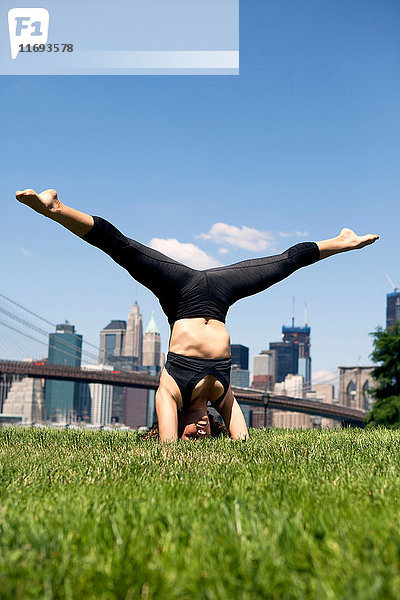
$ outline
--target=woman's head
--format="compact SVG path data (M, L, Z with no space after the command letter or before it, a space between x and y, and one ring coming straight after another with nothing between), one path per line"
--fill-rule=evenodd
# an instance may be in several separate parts
M212 414L208 411L204 414L194 414L194 411L188 411L180 410L178 416L178 437L182 439L197 439L209 436L211 437L228 436L228 432L225 426L214 418ZM158 422L155 422L149 431L144 436L146 439L151 438L158 438ZM200 431L205 431L205 433L200 433Z
M210 436L210 424L207 412L207 408L196 408L192 409L188 408L181 411L178 420L178 437L182 439L197 439L201 437L205 437Z

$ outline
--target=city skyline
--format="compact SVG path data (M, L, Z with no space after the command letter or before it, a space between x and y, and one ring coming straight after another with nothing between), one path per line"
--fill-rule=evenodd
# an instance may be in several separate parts
M113 338L117 329L117 340L114 340L118 347L117 355L124 361L133 358L126 355L126 338L127 326L129 319L132 314L132 310L136 310L140 315L139 326L142 329L142 316L138 302L136 297L128 316L128 320L118 319L111 319L107 326L100 330L100 346L87 342L91 348L97 348L100 363L107 363L105 349L105 333L111 333ZM293 308L291 316L291 325L287 326L283 324L281 330L282 332L279 341L270 341L266 344L278 345L282 344L282 340L290 341L290 332L306 334L308 348L307 353L309 352L309 338L311 329L307 322L307 310L305 316L305 323L304 327L295 324L295 313ZM328 373L318 373L312 377L313 384L318 385L325 384L333 384L336 388L339 383L339 369L343 364L337 366L336 372ZM247 356L246 360L248 361L250 355L252 362L254 357L265 351L260 349L249 348L241 344L235 344L231 343L232 357L234 360L235 352L243 351L247 352ZM163 352L157 325L154 319L154 308L148 323L147 330L157 331L161 353L160 358L167 352ZM20 355L18 359L39 359L46 358L43 353L37 352L29 356L29 353ZM93 365L93 350L86 351L87 358L82 357L82 364ZM56 329L61 328L75 328L66 319L65 322L54 326ZM386 299L388 307L389 300L394 294L387 294ZM78 336L82 338L82 345L86 342L84 333ZM68 358L71 358L71 352L68 348L65 352ZM249 375L254 376L253 368L249 367ZM360 355L354 364L360 365L361 356ZM16 305L30 312L29 308L16 304ZM0 358L16 358L4 355ZM141 361L137 361L138 368L142 364ZM54 334L49 331L51 337ZM297 353L296 355L296 365L297 363ZM398 293L396 289L396 298ZM120 368L124 368L122 364Z

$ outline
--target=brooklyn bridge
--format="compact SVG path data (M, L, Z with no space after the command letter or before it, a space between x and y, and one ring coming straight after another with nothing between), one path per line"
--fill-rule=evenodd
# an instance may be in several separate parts
M77 367L49 364L43 361L29 362L0 360L0 374L19 375L35 378L78 382L106 384L116 386L138 388L150 390L156 390L158 386L159 376L152 376L147 374L134 372L93 370L88 371ZM286 410L335 419L340 421L345 425L363 426L366 411L338 405L325 403L315 400L309 400L277 395L259 390L247 388L232 387L234 394L239 403L256 408Z

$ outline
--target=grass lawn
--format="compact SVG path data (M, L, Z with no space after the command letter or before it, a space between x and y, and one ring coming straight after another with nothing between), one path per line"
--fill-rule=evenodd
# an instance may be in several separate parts
M400 432L381 430L252 430L249 442L233 442L228 439L190 441L162 447L153 440L142 441L135 432L97 432L78 430L0 428L0 599L163 599L239 600L270 599L400 599Z

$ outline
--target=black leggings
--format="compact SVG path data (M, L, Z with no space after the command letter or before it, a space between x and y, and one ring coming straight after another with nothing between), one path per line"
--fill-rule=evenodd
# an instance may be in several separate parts
M231 265L199 271L182 264L163 254L123 235L117 228L101 217L94 216L94 227L83 236L84 240L106 252L111 258L127 270L133 278L152 291L158 299L171 325L178 319L199 317L216 319L225 322L226 315L230 306L240 299L257 293L284 279L298 269L318 261L320 257L318 245L314 242L303 242L295 245L279 255L242 261Z

